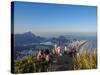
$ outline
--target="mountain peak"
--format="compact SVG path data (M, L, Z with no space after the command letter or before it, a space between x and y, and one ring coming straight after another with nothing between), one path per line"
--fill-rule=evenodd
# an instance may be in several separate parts
M33 33L29 31L30 32L25 32L24 35L31 36L29 35L34 36L36 35L34 34Z
M33 34L30 30L29 32L25 32L24 34Z

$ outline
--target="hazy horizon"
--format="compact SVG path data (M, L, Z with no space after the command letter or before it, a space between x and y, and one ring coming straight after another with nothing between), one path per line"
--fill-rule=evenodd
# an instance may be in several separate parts
M28 32L32 33L37 36L48 37L52 37L65 36L71 36L75 35L86 36L97 36L97 32L52 32L54 33L46 32L42 33L44 32L40 33L42 32L38 33L35 33L30 31L26 32L20 33L14 33L17 34L21 34L28 33Z
M59 4L51 4L45 3L23 2L14 2L14 31L15 35L17 33L22 33L32 31L30 32L38 34L42 33L40 34L47 33L69 33L74 32L78 33L82 32L86 33L95 32L96 34L97 30L97 7L95 6L87 6L75 5Z

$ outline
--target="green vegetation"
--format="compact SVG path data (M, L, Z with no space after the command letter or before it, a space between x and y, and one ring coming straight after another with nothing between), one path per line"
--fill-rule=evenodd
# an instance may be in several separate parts
M14 73L28 73L39 72L42 67L43 64L47 62L45 62L36 60L36 57L35 57L31 55L27 56L26 56L21 59L17 60L14 61Z
M44 69L43 65L47 63L47 62L37 60L35 56L29 55L27 56L26 56L18 60L15 60L14 63L14 73L29 73L40 72L44 72L42 70ZM82 54L78 55L73 58L73 62L72 69L76 70L87 69L93 69L97 68L97 54L95 50L92 54L87 52L83 52ZM66 56L65 58L67 58Z
M97 56L96 49L93 53L83 52L81 52L83 53L74 57L73 68L74 70L87 69L96 69L97 67Z

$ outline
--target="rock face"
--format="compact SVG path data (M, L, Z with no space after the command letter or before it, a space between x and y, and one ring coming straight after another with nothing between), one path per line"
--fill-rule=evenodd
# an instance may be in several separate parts
M52 56L54 57L53 61L57 61L51 65L51 71L61 71L72 70L73 57L72 57L68 55L65 55L61 56Z

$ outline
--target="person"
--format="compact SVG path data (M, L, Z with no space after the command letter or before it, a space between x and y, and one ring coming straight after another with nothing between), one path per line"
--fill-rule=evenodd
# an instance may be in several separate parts
M48 63L50 60L50 53L48 49L46 49L44 53L45 53L45 59Z
M46 71L49 71L49 69L51 62L50 52L47 48L45 51L45 58L46 64L45 65Z
M61 49L59 45L57 48L57 54L60 55L61 51Z
M65 46L64 50L64 54L68 54L69 50L67 46Z
M70 52L69 55L74 57L74 55L75 57L77 53L75 45L74 47L72 47Z
M45 55L43 50L40 50L37 55L37 59L39 63L40 64L38 70L39 68L39 72L45 72L45 68L44 70L45 66Z
M44 60L45 58L43 50L40 50L37 55L37 60Z

